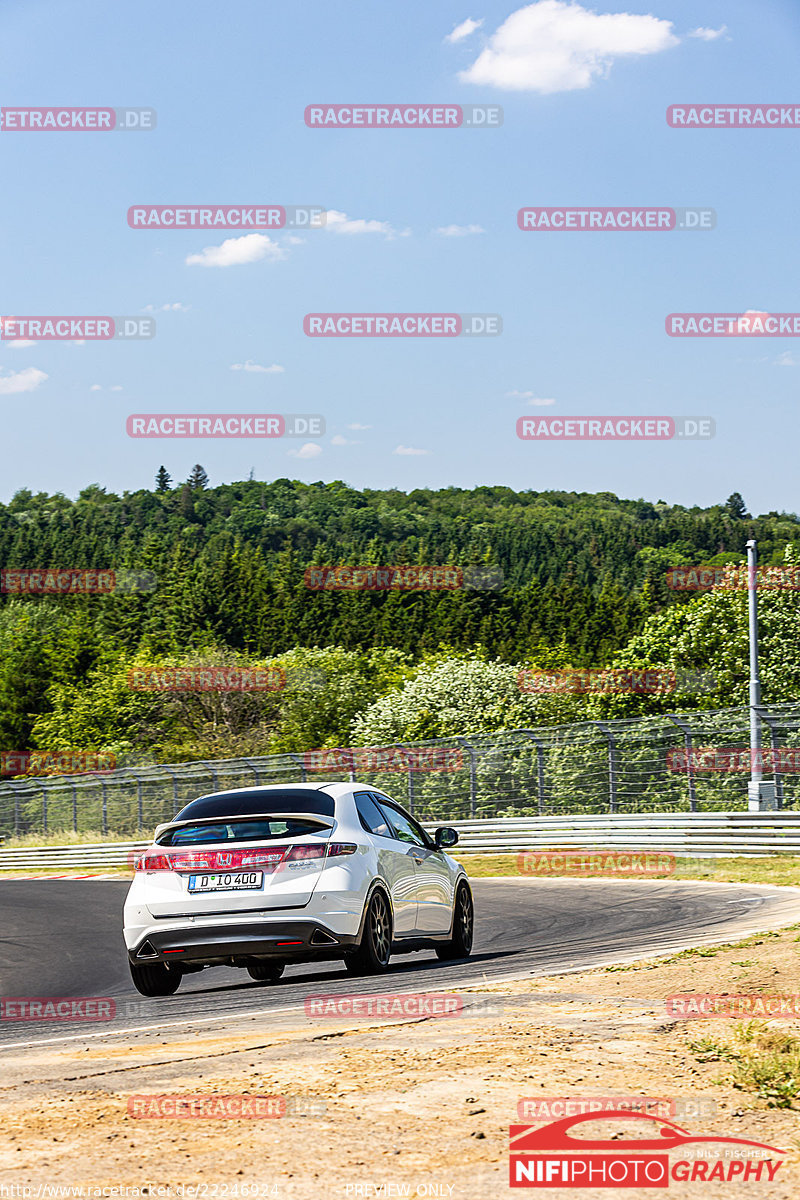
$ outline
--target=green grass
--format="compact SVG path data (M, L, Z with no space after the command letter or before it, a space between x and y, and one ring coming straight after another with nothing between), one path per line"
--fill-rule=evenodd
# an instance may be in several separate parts
M726 1079L738 1090L754 1093L766 1101L769 1107L788 1109L794 1107L793 1102L800 1097L800 1041L791 1033L775 1029L761 1021L748 1021L740 1024L726 1041L706 1035L689 1044L689 1048L699 1063L722 1062L730 1064L731 1070Z

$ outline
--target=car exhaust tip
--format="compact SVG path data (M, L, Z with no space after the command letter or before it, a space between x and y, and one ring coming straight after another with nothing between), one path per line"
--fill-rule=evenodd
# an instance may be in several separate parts
M337 939L322 929L316 929L311 939L311 945L338 945Z
M158 954L152 944L149 940L145 940L139 948L136 955L137 959L153 959L158 958Z

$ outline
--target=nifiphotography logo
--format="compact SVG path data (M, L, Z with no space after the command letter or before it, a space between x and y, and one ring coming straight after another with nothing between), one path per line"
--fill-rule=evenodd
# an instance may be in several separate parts
M626 1188L643 1187L669 1187L671 1182L772 1182L783 1162L772 1157L787 1152L770 1145L745 1139L711 1135L695 1135L671 1121L628 1110L604 1111L601 1119L622 1123L630 1136L598 1137L582 1136L582 1126L598 1120L598 1113L569 1116L542 1126L510 1125L510 1187ZM670 1161L670 1152L680 1152L674 1161Z

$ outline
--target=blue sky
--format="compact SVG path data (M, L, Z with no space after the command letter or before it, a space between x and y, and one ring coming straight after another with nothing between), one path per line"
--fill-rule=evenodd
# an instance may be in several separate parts
M676 339L665 336L664 319L669 312L800 312L793 252L800 130L669 129L666 106L685 102L800 102L797 78L800 8L788 0L571 4L372 2L278 4L268 0L128 4L6 1L0 15L1 105L152 105L159 121L152 133L1 133L0 254L4 314L155 314L158 336L141 342L0 344L2 500L21 487L74 494L91 481L118 492L150 485L161 462L179 482L199 460L215 483L244 478L344 479L355 487L505 486L593 491L704 506L741 489L752 512L797 508L797 405L800 353L798 339ZM130 204L317 204L342 216L299 240L277 231L253 261L214 267L186 261L239 235L228 231L129 229ZM688 443L528 443L516 439L516 418L530 415L701 414L716 419L714 440ZM130 440L124 419L133 412L322 413L328 430L318 441ZM691 233L522 233L515 220L523 205L709 205L718 213L716 230ZM500 312L505 325L501 337L465 339L310 339L302 331L303 315L319 312ZM505 123L493 130L309 130L302 119L307 103L500 103Z

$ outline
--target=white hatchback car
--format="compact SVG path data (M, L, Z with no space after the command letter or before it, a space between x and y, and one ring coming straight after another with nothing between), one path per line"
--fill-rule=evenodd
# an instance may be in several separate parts
M286 963L341 959L354 974L385 971L391 953L433 949L442 960L467 957L473 944L473 899L464 868L443 851L459 840L455 829L439 828L432 839L407 811L385 794L363 784L339 782L255 787L206 795L187 804L172 821L156 828L153 845L136 860L134 878L124 907L124 933L134 985L144 995L157 996L175 993L184 974L215 965L244 967L255 981L277 981Z

